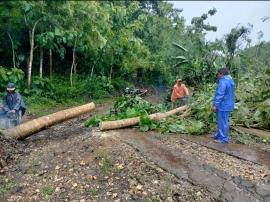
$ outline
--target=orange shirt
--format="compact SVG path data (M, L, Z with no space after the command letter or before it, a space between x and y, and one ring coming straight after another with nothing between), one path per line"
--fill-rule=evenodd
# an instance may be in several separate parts
M181 98L185 95L189 95L189 93L187 87L183 84L181 84L180 88L178 84L175 84L173 90L171 97L171 100L173 103L177 101L176 100Z

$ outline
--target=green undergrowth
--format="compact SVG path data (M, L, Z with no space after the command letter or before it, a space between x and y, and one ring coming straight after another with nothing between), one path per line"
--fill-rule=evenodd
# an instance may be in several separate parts
M37 116L41 116L45 115L71 107L80 105L86 103L86 101L79 99L66 99L65 102L58 102L52 99L45 97L39 97L34 96L30 97L26 97L25 100L27 108L26 113L27 114Z
M56 101L56 100L45 97L39 97L34 96L30 97L25 97L26 107L27 107L26 114L36 116L38 117L53 113L54 112L62 110L69 108L78 106L92 102L96 104L98 104L106 102L111 102L111 98L96 99L92 100L87 99L75 98L71 99L71 98L63 100L62 102Z

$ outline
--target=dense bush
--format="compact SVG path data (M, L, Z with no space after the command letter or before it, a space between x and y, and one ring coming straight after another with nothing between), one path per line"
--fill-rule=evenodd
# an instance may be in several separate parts
M8 68L0 66L0 88L1 92L5 90L8 83L11 82L15 83L17 88L18 89L22 88L24 81L24 73L21 69L15 68Z
M239 85L236 91L236 109L233 114L233 118L236 123L242 124L246 126L261 127L270 129L270 93L269 89L270 83L270 69L266 69L263 73L256 72L258 73L249 74L245 76L239 81Z

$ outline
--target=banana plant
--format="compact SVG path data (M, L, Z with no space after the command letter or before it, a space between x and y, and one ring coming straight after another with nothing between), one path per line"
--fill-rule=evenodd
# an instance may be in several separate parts
M178 67L180 65L185 64L189 62L188 58L186 56L181 55L179 56L174 57L175 60L176 58L179 62L173 67ZM177 48L186 53L187 52L189 51L186 49L186 48L179 44L175 42L172 44Z

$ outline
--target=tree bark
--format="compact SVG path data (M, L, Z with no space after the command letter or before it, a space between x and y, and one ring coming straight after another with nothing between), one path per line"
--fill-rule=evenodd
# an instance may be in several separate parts
M50 47L49 52L49 70L50 80L52 80L52 50Z
M12 50L12 54L13 64L13 68L16 68L15 56L14 45L13 40L10 34L9 33L8 31L7 33L11 42Z
M99 53L99 56L94 63L91 69L91 72L90 77L92 78L94 71L94 69L96 65L102 56L104 52L105 46L102 48L100 55Z
M110 69L109 80L111 80L112 79L113 67L112 63Z
M1 131L1 133L5 135L4 136L8 138L12 138L20 140L24 139L32 135L33 134L38 132L53 125L64 121L73 118L77 117L81 115L89 112L95 109L95 105L92 101L91 103L84 105L68 109L61 111L45 116L24 123L13 128Z
M40 69L39 67L40 73L40 78L44 77L43 76L43 48L44 47L40 46Z
M73 86L73 72L75 68L76 64L76 46L77 40L76 38L75 43L73 48L73 52L72 56L73 54L72 66L71 64L70 75L70 85Z
M30 46L30 50L28 62L27 73L27 78L28 76L27 80L28 88L32 87L31 86L31 82L32 66L33 59L34 45L34 39L36 26L41 19L37 20L34 24L33 28L30 30L29 30ZM25 16L26 26L27 24L26 18Z
M270 139L270 132L268 131L252 128L247 128L239 126L236 126L232 127L232 129L239 133L246 134L251 134L262 138L269 139Z
M70 85L73 86L73 72L75 65L75 59L76 55L75 57L76 51L75 53L75 48L73 48L73 58L71 67L70 72Z
M140 121L140 117L133 117L135 118L130 118L121 120L111 121L106 121L100 122L99 126L100 130L108 130L113 129L122 128L130 126L137 125ZM187 105L174 109L164 113L156 113L149 116L151 120L155 120L154 121L162 119L177 113L185 110L188 108Z

